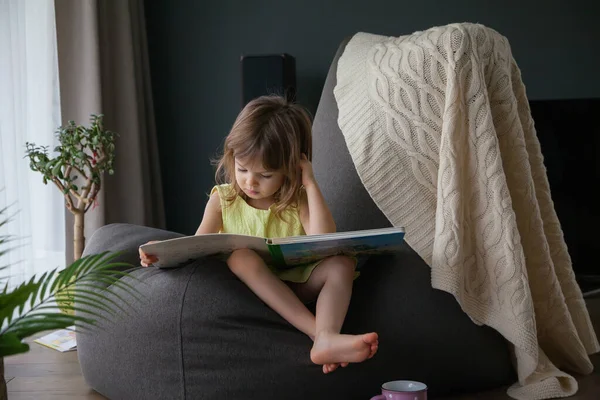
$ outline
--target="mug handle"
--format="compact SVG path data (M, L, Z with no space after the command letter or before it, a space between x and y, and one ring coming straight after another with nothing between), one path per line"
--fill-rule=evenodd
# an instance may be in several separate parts
M376 396L375 396L370 399L371 400L386 400L386 399L385 395L381 394Z

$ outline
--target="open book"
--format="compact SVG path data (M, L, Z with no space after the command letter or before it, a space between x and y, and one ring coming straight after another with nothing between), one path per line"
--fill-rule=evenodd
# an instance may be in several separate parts
M76 341L75 326L72 326L66 329L63 329L52 332L34 340L34 342L58 351L63 352L72 351L77 349Z
M234 250L246 248L253 250L263 258L266 263L281 268L287 268L316 261L329 256L338 255L358 256L389 253L397 251L404 242L404 228L394 227L369 230L342 232L320 235L309 235L267 239L259 237L224 233L189 236L167 240L139 246L146 254L155 255L159 260L154 266L165 268L177 267L189 261L208 256L221 256L225 258Z

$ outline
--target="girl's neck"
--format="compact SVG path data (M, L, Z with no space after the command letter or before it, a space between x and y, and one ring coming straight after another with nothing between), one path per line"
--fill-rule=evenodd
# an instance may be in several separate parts
M254 208L264 210L268 210L275 202L274 198L254 199L253 199L246 196L245 200L247 204Z

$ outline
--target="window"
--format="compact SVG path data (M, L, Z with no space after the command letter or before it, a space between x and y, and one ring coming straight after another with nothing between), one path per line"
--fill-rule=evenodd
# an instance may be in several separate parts
M30 170L28 161L25 157L25 145L27 141L47 146L51 155L58 142L54 134L61 121L60 106L54 1L0 0L0 209L8 207L5 217L10 216L10 222L0 229L0 234L14 235L17 240L9 245L13 249L0 259L0 266L9 265L8 269L1 272L2 276L9 276L9 285L13 286L35 274L65 265L65 228L63 196L51 182L44 186L41 173Z

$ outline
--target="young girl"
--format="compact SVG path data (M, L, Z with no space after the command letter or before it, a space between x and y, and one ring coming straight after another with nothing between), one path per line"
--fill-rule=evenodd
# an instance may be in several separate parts
M212 233L237 233L267 238L332 233L336 229L334 221L313 174L311 159L312 139L310 118L301 107L276 96L263 96L248 103L240 113L225 141L223 154L218 163L217 182L226 182L214 186L196 235ZM355 273L355 259L343 256L334 256L313 264L300 266L289 270L280 270L267 265L253 250L241 249L232 253L227 261L230 270L263 301L286 320L313 340L310 356L313 362L323 366L324 373L373 357L378 348L378 336L375 332L358 335L341 335L340 331L349 305ZM148 266L157 261L156 256L145 254L140 250L141 265ZM303 304L317 299L315 316Z

